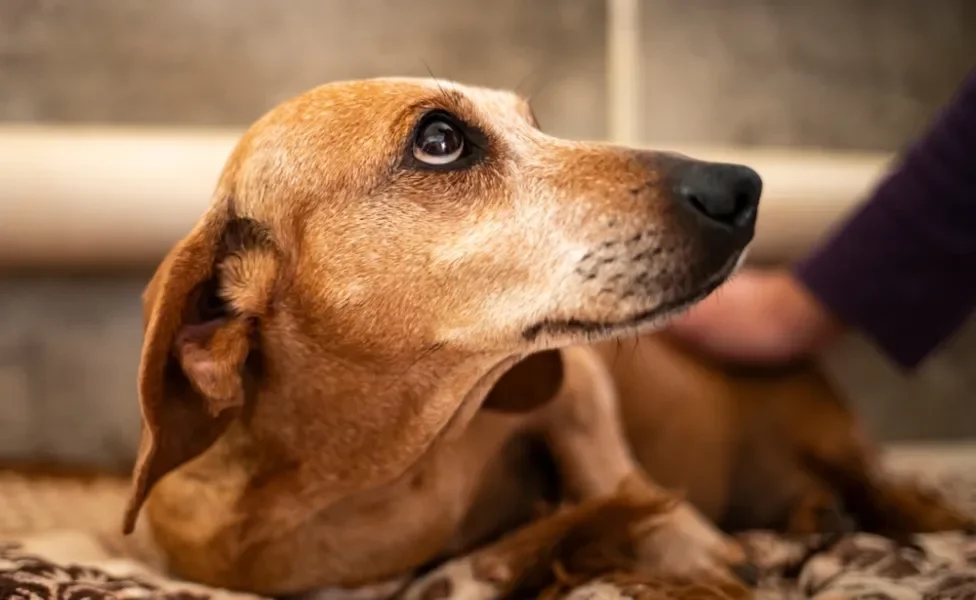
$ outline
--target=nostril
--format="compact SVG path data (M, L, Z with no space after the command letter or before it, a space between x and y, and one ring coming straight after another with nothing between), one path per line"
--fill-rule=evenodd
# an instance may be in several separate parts
M736 188L735 193L736 214L734 218L736 225L742 226L747 224L756 218L763 185L760 176L753 170L742 166L739 184Z
M754 195L749 192L740 192L735 195L734 203L735 207L733 219L737 225L743 225L754 216L755 210L755 206Z
M693 161L685 165L678 173L676 192L678 199L704 217L721 224L734 227L748 227L754 221L762 184L758 174L752 169L736 165L697 162Z
M696 209L701 212L708 214L710 211L706 208L705 204L702 200L697 194L693 193L685 193L685 197L690 204Z
M695 187L687 186L682 186L679 191L680 196L697 211L715 220L724 221L734 219L736 215L747 202L746 194L736 194L717 186L713 188L702 186Z

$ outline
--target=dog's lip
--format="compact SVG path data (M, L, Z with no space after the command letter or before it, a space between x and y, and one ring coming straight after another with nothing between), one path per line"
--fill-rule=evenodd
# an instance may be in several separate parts
M652 309L637 313L625 319L611 322L576 319L554 320L543 320L523 330L522 337L528 341L533 341L543 334L557 335L570 333L583 334L593 337L609 337L622 330L632 330L636 327L650 323L660 318L678 313L705 298L721 285L731 276L739 262L738 254L728 262L728 266L718 273L694 293L663 303Z
M700 289L697 293L661 304L653 309L637 313L626 319L612 322L592 321L578 319L556 320L544 320L525 329L522 333L523 338L529 341L533 341L544 333L552 334L571 333L584 333L595 336L610 335L622 329L630 329L645 324L658 318L681 310L701 300L717 288L724 282L724 278L720 278Z

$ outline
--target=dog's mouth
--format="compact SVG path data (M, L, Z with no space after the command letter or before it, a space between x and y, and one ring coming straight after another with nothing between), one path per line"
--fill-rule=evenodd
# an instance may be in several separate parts
M623 331L632 333L645 328L658 326L664 321L684 311L705 298L730 278L740 264L745 252L740 252L729 259L725 266L691 294L685 295L660 304L652 309L636 313L622 320L610 321L595 321L582 319L544 320L530 326L522 331L522 337L527 341L534 341L543 335L548 336L582 335L591 341L604 338L609 338Z

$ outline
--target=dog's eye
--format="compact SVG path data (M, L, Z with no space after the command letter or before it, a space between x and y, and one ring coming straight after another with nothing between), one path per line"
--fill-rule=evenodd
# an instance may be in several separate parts
M441 117L432 117L420 125L413 147L413 154L416 159L424 163L432 165L445 165L453 162L460 158L465 149L465 140L461 131L454 125Z

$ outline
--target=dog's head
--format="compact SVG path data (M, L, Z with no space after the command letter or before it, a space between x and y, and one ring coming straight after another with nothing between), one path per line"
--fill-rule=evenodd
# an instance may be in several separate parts
M466 402L479 403L504 370L525 354L643 329L708 294L732 272L753 234L762 181L743 166L704 163L675 155L557 139L541 132L527 103L511 93L425 80L387 79L329 84L287 101L260 119L242 138L224 169L208 212L162 263L145 294L146 334L139 379L144 425L130 521L157 478L207 449L235 417L245 421L251 436L295 461L314 460L335 486L366 487L399 474L424 452Z

